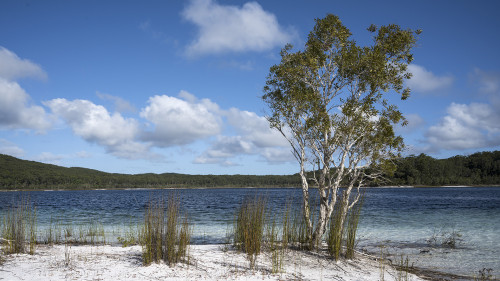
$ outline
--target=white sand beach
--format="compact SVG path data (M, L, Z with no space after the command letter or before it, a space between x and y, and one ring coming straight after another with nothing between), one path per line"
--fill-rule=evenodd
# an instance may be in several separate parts
M180 263L171 267L163 263L157 263L147 266L142 265L141 246L124 247L107 245L103 246L72 246L57 245L53 246L39 246L34 255L23 254L7 255L3 263L0 267L0 280L14 281L19 280L177 280L375 280L396 280L399 272L394 268L371 257L359 253L355 260L336 262L316 252L310 252L289 250L285 256L284 272L276 274L271 273L272 265L269 253L264 252L258 257L255 271L249 269L249 263L244 254L226 248L222 245L194 245L190 246L188 263ZM410 273L408 280L424 280Z

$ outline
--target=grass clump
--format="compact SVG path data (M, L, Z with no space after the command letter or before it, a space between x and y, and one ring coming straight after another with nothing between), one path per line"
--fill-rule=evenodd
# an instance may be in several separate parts
M4 247L4 251L9 254L14 253L25 253L34 254L35 250L35 246L37 241L36 236L36 208L32 206L31 202L27 199L22 198L16 203L8 209L4 217L1 232L1 236Z
M494 280L498 280L494 278L492 274L493 269L491 268L483 268L483 269L478 271L479 275L475 276L474 277L474 281L479 281Z
M428 244L433 247L441 247L453 249L457 248L463 241L461 232L458 230L452 229L451 231L447 230L443 230L437 233L435 231L434 233L427 241Z
M126 228L123 234L117 237L117 241L124 247L126 247L134 245L138 245L143 238L141 237L141 233L143 232L140 225L138 224L134 226L132 223L129 223L128 227L128 231Z
M344 232L342 217L342 211L346 202L339 197L333 211L330 222L329 229L327 235L328 254L336 260L339 260L341 252L343 234Z
M169 265L172 265L187 258L187 250L190 243L191 232L190 230L187 216L180 217L180 200L178 196L171 195L168 200L166 208L164 199L150 201L146 210L144 220L144 228L142 232L143 260L145 266L154 262L158 262L162 260Z
M346 206L349 201L343 196L339 196L335 205L330 221L327 237L328 252L335 260L339 260L342 253L342 247L345 246L345 259L353 259L354 257L356 242L356 235L364 199L364 194L358 194L357 202L351 206Z
M261 245L263 240L265 220L266 199L262 196L256 196L254 197L247 197L243 202L236 214L235 225L234 244L236 248L247 254L247 257L250 263L250 268L254 270L257 257L261 251Z
M348 221L346 235L346 239L345 243L346 245L346 254L345 252L346 259L354 259L354 250L356 246L356 234L358 227L359 221L364 200L364 194L362 194L359 200L351 209L348 215Z
M410 280L410 276L409 274L413 268L413 262L411 266L410 266L409 262L409 258L407 255L405 259L402 254L400 260L397 264L396 266L397 272L396 280L401 281L406 281Z

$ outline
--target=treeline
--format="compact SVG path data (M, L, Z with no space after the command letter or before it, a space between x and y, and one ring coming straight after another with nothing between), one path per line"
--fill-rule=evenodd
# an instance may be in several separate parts
M107 173L95 170L83 168L69 168L48 164L18 159L14 157L0 154L0 189L8 190L21 189L89 189L112 188L174 188L183 187L292 187L300 185L299 177L295 175L266 175L262 176L248 175L192 175L172 173L156 174L150 173L133 175L125 174Z
M10 156L0 154L0 189L6 190L25 189L87 189L110 188L159 188L182 187L299 187L301 183L298 175L266 175L262 176L250 175L192 175L171 173L157 174L139 174L135 175L108 173L95 170L82 168L68 168L31 161L23 160ZM441 186L446 185L493 185L500 184L500 151L476 153L468 156L457 156L446 159L436 159L424 154L402 158L397 161L397 169L393 176L387 176L388 180L381 185Z
M456 156L446 159L435 159L424 154L402 158L397 161L397 169L393 176L389 177L389 182L393 185L428 186L459 185L496 185L500 184L500 151L494 151L492 152L481 152L465 156Z

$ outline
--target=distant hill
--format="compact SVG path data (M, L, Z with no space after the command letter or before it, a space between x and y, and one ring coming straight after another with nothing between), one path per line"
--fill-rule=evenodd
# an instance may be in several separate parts
M151 173L134 175L109 173L83 168L69 168L20 159L11 156L0 154L0 189L6 190L27 189L84 189L107 188L158 188L181 187L287 187L300 186L300 178L296 175L266 175L262 176L250 175L192 175L172 173L156 174ZM500 151L474 153L468 156L456 156L446 159L435 159L424 154L402 158L397 161L397 169L393 176L387 176L388 181L383 184L391 185L435 186L450 185L500 185Z
M283 187L300 186L298 175L266 175L262 176L246 175L191 175L172 173L156 174L150 173L133 175L125 174L107 173L95 170L83 168L67 168L54 165L19 159L11 156L0 154L0 189L8 190L21 189L84 189L107 188L158 188L181 187Z

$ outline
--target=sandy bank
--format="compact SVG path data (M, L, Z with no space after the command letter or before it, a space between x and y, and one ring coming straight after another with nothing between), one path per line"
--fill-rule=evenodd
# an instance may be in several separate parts
M39 246L35 255L20 254L6 256L4 264L0 266L0 280L149 280L381 280L382 266L380 262L367 256L359 256L356 260L336 262L314 252L302 252L290 250L286 255L284 272L279 274L271 274L271 260L269 254L264 253L259 256L256 270L250 270L245 255L231 250L226 250L220 245L197 245L191 246L189 264L182 263L171 267L162 263L143 267L141 257L141 248L137 246L130 247L108 246L77 246L67 247L63 245L51 246ZM383 268L384 280L395 280L399 272L386 264ZM416 276L411 275L409 280L424 280Z

